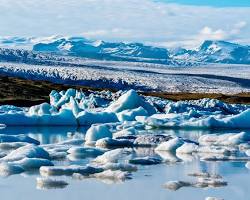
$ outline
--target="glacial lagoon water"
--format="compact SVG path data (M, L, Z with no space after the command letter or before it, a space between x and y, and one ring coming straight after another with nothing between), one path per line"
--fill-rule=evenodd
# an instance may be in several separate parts
M204 200L208 196L220 198L227 200L246 200L250 199L249 193L250 177L250 170L246 166L246 162L236 162L222 161L218 162L212 161L200 161L198 158L188 155L182 157L183 162L145 166L138 166L138 171L132 173L132 179L121 182L114 182L95 179L93 178L81 180L76 180L69 176L58 177L59 180L63 180L69 183L67 186L58 188L38 188L36 178L41 176L38 171L27 172L20 174L0 178L0 189L1 199L16 200L27 200L31 199L42 200L46 199L61 200L71 200L82 199L95 200L99 199L106 200L116 199L123 200L140 200L138 199L151 200L155 199L160 200L172 199L170 200L180 200L184 199L193 200ZM43 144L57 143L73 137L83 137L88 128L82 128L78 129L71 127L12 127L10 128L0 129L0 134L26 134L38 140ZM163 187L164 183L175 180L186 181L195 181L195 178L188 175L188 174L197 172L207 172L215 174L219 174L228 185L220 187L206 188L183 187L175 191L170 190ZM192 139L196 141L202 134L217 133L237 133L243 130L227 130L223 131L215 130L159 130L150 132L151 134L162 133L174 135ZM57 165L78 164L85 164L90 161L87 159L73 159L68 157L66 160L56 161ZM154 154L153 149L143 148L139 148L135 150L138 155L145 155ZM167 156L176 156L171 154Z

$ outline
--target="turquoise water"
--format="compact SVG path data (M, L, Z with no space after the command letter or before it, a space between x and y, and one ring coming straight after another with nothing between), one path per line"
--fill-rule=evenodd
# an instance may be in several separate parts
M156 199L161 200L165 199L178 200L186 199L191 200L202 200L209 196L212 196L229 200L245 200L250 199L249 195L250 175L250 169L245 167L246 162L205 162L191 156L187 156L182 158L186 162L170 164L164 164L149 166L139 166L139 171L132 173L132 179L121 183L115 183L93 179L76 180L70 177L62 176L59 180L64 180L70 184L64 188L44 189L37 188L36 182L36 178L40 176L37 171L23 174L0 178L0 191L2 199L15 200L19 199L24 200L34 199L39 200L50 199L67 200L84 199L93 200L97 199L108 200L112 199L127 200L141 199L148 200ZM83 128L78 130L70 127L52 128L48 127L40 128L34 127L18 128L10 128L0 130L0 134L27 134L45 144L50 143L54 143L69 139L70 136L75 135L75 137L82 137L87 129ZM196 180L192 177L188 176L189 173L198 172L202 171L220 174L224 180L228 182L228 185L224 187L202 189L200 188L184 187L176 191L169 190L163 187L164 183L174 180L191 181ZM218 133L218 131L203 131L191 130L187 131L181 130L177 131L173 130L161 130L154 133L162 132L179 135L196 140L200 135L214 132ZM151 149L136 149L136 153L140 155L154 154ZM74 161L75 164L83 164L88 161L79 159ZM232 130L223 132L240 132ZM70 162L68 161L57 161L60 165L60 162Z

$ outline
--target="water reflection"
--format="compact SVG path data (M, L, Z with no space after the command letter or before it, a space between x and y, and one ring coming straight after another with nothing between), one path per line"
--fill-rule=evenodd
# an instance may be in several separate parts
M100 199L104 200L117 199L123 200L132 199L130 200L138 199L151 200L157 197L158 200L169 199L188 199L197 200L204 199L208 196L214 196L223 198L229 200L247 200L250 181L250 176L249 163L245 162L212 162L202 161L195 155L176 154L167 152L154 152L154 148L134 148L131 157L138 156L160 156L165 162L162 164L151 166L138 166L138 171L132 174L132 180L128 180L121 184L115 185L120 181L100 180L96 178L72 179L72 177L54 177L51 179L46 179L40 178L39 170L27 171L20 175L16 175L5 178L0 178L0 191L3 197L8 197L8 199L35 199L39 200L50 199L52 194L55 200L77 199L81 196L87 199ZM14 135L21 134L26 134L33 138L38 140L43 144L50 144L57 143L74 138L83 138L88 127L83 127L79 128L73 127L8 127L4 129L0 129L0 134L10 134ZM176 191L170 191L162 187L167 181L177 180L190 182L194 182L197 180L187 174L198 172L208 172L212 174L220 174L228 184L227 186L218 188L217 189L209 187L205 189L194 187L181 188ZM205 134L220 133L238 133L242 130L152 130L148 130L148 133L155 134L160 134L162 133L191 139L197 141L200 136ZM85 165L90 162L93 158L69 155L53 161L56 165Z

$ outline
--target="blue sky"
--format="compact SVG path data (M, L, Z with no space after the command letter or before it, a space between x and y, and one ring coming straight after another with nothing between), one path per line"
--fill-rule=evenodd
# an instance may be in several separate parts
M10 36L33 37L45 37L53 35L74 36L81 36L93 39L99 39L111 41L142 42L160 46L173 47L182 46L192 48L196 47L203 41L207 39L216 40L225 40L245 44L250 44L250 10L249 3L245 0L158 0L41 0L0 0L0 37Z
M250 7L250 1L248 0L157 0L159 1L167 3L176 3L188 5L206 6L223 7Z

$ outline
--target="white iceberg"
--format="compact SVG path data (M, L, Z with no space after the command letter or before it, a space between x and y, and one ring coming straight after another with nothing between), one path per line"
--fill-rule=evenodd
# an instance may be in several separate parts
M98 140L106 137L111 138L112 138L112 134L111 131L110 131L108 126L104 124L105 125L93 125L87 130L85 138L86 143L90 143L88 144L94 143Z
M124 110L133 109L140 107L143 107L148 113L150 115L154 114L156 112L154 107L151 105L141 97L137 94L135 90L130 90L118 98L118 100L113 102L106 110L110 112L114 112L118 113L124 111Z
M4 157L0 159L0 161L15 161L20 160L24 158L35 158L50 159L49 154L48 152L41 147L35 145L31 145L31 144L19 148L10 152L9 154Z
M164 142L163 142L156 147L155 150L158 151L171 151L169 152L177 151L175 150L184 144L184 141L181 139L177 137L175 138L174 138L168 141Z

